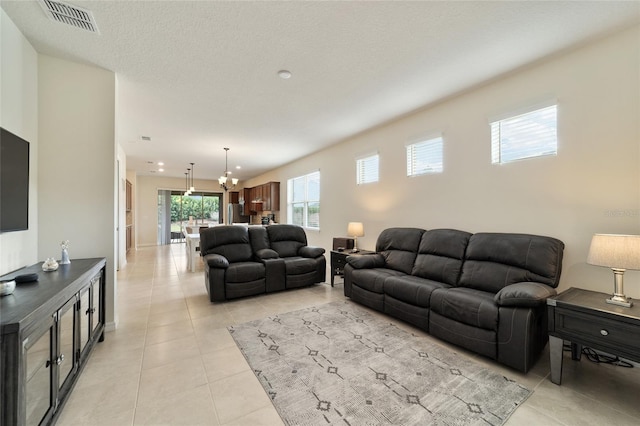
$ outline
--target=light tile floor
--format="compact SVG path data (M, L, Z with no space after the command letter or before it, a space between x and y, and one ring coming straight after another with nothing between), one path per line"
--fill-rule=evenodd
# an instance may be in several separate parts
M116 331L107 333L105 341L97 345L58 420L58 425L270 425L283 425L279 416L226 329L230 325L336 300L344 300L342 284L332 287L326 284L218 304L210 303L205 289L202 264L195 273L187 272L184 244L131 250L127 265L118 273L117 306L118 325ZM458 348L433 339L437 343L466 354L487 367L518 381L535 392L509 419L507 425L640 425L640 368L628 369L585 361L573 362L566 353L562 387L552 384L549 377L548 351L526 376ZM423 333L399 321L399 325L418 333Z

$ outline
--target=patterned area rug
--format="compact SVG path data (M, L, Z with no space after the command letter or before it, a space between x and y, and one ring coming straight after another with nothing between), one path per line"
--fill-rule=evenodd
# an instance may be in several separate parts
M229 327L230 332L275 406L284 422L289 425L324 425L329 424L352 425L501 425L532 392L508 378L486 369L466 357L404 330L350 301L330 303Z

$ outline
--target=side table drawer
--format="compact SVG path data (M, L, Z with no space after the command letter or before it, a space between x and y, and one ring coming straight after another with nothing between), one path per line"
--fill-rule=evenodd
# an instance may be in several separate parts
M625 348L628 352L640 353L640 338L638 335L638 328L620 321L617 321L589 314L560 308L556 308L555 313L555 332L562 336L563 334L580 338L586 342L590 342L593 344L598 344L604 347L610 346L613 348Z
M346 261L346 257L340 256L336 256L335 260L334 258L335 263L335 267L338 268L343 269L347 262Z

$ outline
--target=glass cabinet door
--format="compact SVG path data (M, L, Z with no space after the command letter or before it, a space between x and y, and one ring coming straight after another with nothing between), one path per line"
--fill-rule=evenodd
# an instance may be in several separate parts
M80 296L79 316L80 328L80 352L83 354L90 337L90 319L91 315L90 294L90 288L88 287L81 291Z
M38 425L41 421L49 412L53 405L53 401L51 389L52 372L51 363L52 356L53 328L53 317L51 320L41 331L32 333L23 343L24 349L24 357L26 365L25 392L26 425Z
M74 308L76 300L74 297L66 303L59 311L58 324L58 348L56 361L58 374L57 378L58 390L64 386L66 380L75 367L74 336L74 315L75 311Z
M101 296L100 292L101 286L101 275L99 275L92 281L91 290L91 299L92 299L90 315L91 317L91 334L93 334L98 326L99 325L101 305Z

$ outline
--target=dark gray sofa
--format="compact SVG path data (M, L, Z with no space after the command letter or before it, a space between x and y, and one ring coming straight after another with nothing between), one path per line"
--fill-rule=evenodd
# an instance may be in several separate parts
M200 230L200 252L204 259L205 284L211 301L217 302L242 297L306 286L326 281L326 262L323 248L308 246L305 231L299 226L282 224L265 227L251 227L235 225L210 227Z
M450 229L389 228L381 233L376 244L376 255L349 256L345 268L344 294L355 301L415 325L437 337L493 359L526 373L538 358L547 341L546 299L555 295L561 272L564 244L559 240L549 237L524 234L497 233L471 233Z

